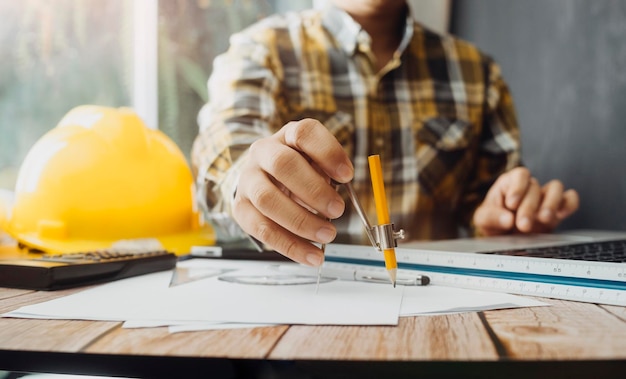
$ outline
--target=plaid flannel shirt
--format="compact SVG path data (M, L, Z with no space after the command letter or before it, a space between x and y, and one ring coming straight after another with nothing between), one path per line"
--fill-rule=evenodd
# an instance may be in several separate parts
M457 237L465 230L471 231L471 216L499 174L520 164L520 139L512 99L497 64L472 45L449 35L439 35L425 28L408 16L402 40L392 60L378 72L370 48L370 37L348 14L334 7L272 16L232 36L229 51L216 58L209 84L210 101L199 114L200 132L194 144L192 160L208 215L221 239L242 237L242 233L230 217L230 204L237 184L239 168L246 158L247 149L254 140L272 135L288 122L309 117L321 121L344 146L355 167L354 187L372 225L377 223L367 159L370 154L380 154L391 222L405 230L409 239L436 239ZM350 202L346 201L346 213L336 221L339 242L366 242L364 228Z

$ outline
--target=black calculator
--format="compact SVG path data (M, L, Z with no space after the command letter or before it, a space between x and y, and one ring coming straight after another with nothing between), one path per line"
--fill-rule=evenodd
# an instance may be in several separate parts
M0 287L39 290L52 290L63 289L111 281L149 273L173 269L176 265L177 257L174 253L164 250L99 250L93 251L58 254L42 254L28 259L0 259Z

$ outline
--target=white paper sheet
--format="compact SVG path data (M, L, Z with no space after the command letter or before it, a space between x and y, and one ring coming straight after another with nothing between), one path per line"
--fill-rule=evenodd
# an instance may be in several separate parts
M430 285L426 286L415 286L405 287L402 304L399 316L430 315L446 314L464 312L526 307L541 306L547 306L549 304L526 297L504 293L480 291L453 287Z
M506 293L466 289L455 287L430 285L426 286L405 286L400 316L432 315L491 310L523 307L546 306L550 304L526 297ZM280 264L269 267L277 271L311 275L316 273L316 269L299 265L288 265ZM345 264L343 269L334 266L328 270L324 268L322 272L331 276L339 276L342 270L348 273L340 276L351 277L355 266L349 269ZM372 273L376 273L385 278L387 274L383 271L372 269L356 270L362 274L366 273L370 276L376 276ZM405 272L398 277L403 276L407 278L411 277Z
M315 291L315 284L297 285L249 285L225 282L215 277L206 278L170 288L171 270L113 282L61 298L38 304L27 306L4 315L10 317L28 317L119 321L138 320L148 321L169 320L174 324L185 321L287 324L342 325L393 325L397 324L403 289L389 286L337 280L321 284L317 295ZM227 275L277 275L274 271L268 272L267 263L218 260L196 260L182 262L180 266L198 269L204 267L218 267L238 270Z
M422 287L405 287L400 312L400 317L417 316L429 316L468 312L539 306L548 306L549 304L531 298L504 293L497 293L449 287L429 285ZM253 327L274 326L279 324L261 324L189 322L174 324L165 320L150 322L138 320L126 322L122 327L129 328L141 328L161 326L169 326L169 331L173 333L178 332L242 328Z
M194 323L190 323L188 324L173 325L168 327L168 331L171 333L175 333L188 332L210 330L238 329L245 328L251 328L268 327L280 325L281 324L259 324L237 323L222 323L218 324Z
M187 270L188 276L199 279L169 288L172 271L163 272L117 281L54 300L21 308L3 315L7 317L125 321L124 327L145 327L168 326L171 331L201 330L290 324L337 325L395 325L399 316L427 315L549 305L533 299L509 294L430 285L398 287L394 288L390 285L338 280L320 284L319 293L315 294L315 284L293 285L255 285L232 283L217 279L219 275L272 277L283 273L265 262L257 262L195 259L179 263L179 268ZM317 271L308 269L303 272L308 275ZM211 273L218 275L207 277ZM296 269L302 268L293 264Z
M281 324L242 323L220 322L197 322L193 321L185 322L179 322L175 323L169 320L152 320L148 321L142 320L130 320L123 323L122 328L128 329L141 328L168 327L170 333L205 330L218 330L229 329L248 328L267 327L281 325Z

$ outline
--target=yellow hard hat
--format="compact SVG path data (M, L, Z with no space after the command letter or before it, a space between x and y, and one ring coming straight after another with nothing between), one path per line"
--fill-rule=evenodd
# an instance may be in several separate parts
M202 220L197 207L194 180L186 160L177 145L162 132L147 128L140 118L129 108L113 108L85 105L71 110L56 127L43 136L30 150L20 168L15 189L15 200L5 229L22 244L48 252L71 252L109 248L123 241L135 241L136 245L157 240L162 247L180 254L188 253L192 246L212 244L216 241L213 232Z
M2 239L2 234L7 228L8 220L10 217L10 212L12 208L13 201L14 195L13 197L13 192L6 189L0 189L0 242Z
M13 201L14 195L13 197L13 192L5 189L0 189L0 232L6 228L6 224L10 215L10 211L12 207Z

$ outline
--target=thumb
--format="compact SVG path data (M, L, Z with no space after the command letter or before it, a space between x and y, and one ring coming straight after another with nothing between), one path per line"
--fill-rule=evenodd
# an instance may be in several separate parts
M503 207L501 207L488 203L483 203L483 205L479 206L476 210L473 217L473 223L476 229L480 234L488 236L504 234L510 232L514 227L515 217L513 213Z

